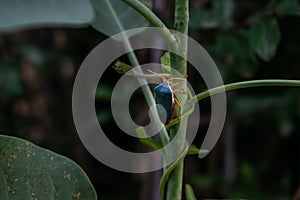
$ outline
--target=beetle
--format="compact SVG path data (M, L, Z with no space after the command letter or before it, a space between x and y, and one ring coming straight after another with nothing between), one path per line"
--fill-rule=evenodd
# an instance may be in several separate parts
M174 118L175 110L175 104L177 105L179 109L178 114L178 119L180 119L181 106L180 103L173 93L175 93L182 90L181 88L173 90L172 87L174 87L181 83L186 78L172 78L168 79L161 75L156 73L149 70L150 72L155 74L162 78L164 82L160 84L154 88L156 105L157 104L158 104L162 106L166 113L166 118L165 125L169 124L172 120ZM161 119L162 117L164 112L162 108L158 107L158 112ZM172 85L171 84L172 79L173 80L179 80L179 82L177 82ZM160 120L163 121L163 119Z

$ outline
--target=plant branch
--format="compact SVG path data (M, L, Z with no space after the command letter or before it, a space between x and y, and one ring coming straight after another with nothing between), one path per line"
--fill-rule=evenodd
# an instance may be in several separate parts
M211 89L198 94L188 100L186 105L189 105L186 110L184 105L184 109L183 112L181 116L182 119L187 117L191 114L193 110L191 106L195 103L213 95L221 93L225 91L230 91L238 89L256 87L278 86L287 87L285 86L294 87L300 87L300 80L294 80L274 79L267 79L263 80L255 80L239 82L228 84L214 88ZM180 122L178 119L173 119L165 128L169 129L176 124Z
M138 80L142 86L141 88L144 94L146 100L149 106L155 105L155 101L153 97L152 93L148 85L146 80L143 78L138 78ZM124 43L125 47L132 51L128 52L128 54L131 63L135 66L139 66L139 63L135 54L132 50L132 47L128 39L129 38L127 38ZM166 145L169 141L169 137L165 127L164 126L160 132L160 137L163 144ZM153 108L154 112L152 112L153 118L155 122L157 125L161 123L160 120L156 107L157 106L153 106ZM140 74L144 73L138 67L135 71Z
M187 37L177 37L175 36L179 45L178 51L179 55L172 53L170 54L171 68L174 70L171 70L171 77L177 77L175 72L179 72L183 78L187 73L187 64L186 60L187 50L187 41L189 17L189 0L175 0L175 6L174 29ZM169 171L170 168L165 169L165 173L163 176L162 181L166 177L166 173L171 173L167 176L166 181L168 178L167 192L166 196L167 200L181 200L182 194L183 170L184 166L183 165L184 155L172 171ZM174 126L170 128L170 137L171 139L175 137L175 134L178 138L176 143L177 148L173 150L175 152L170 152L170 154L179 155L184 151L186 143L187 117L180 121L180 126ZM187 100L187 94L179 94L175 96L177 97L181 105L185 105ZM186 88L186 81L183 81L177 88ZM164 185L160 187L164 190ZM161 198L165 198L162 195ZM172 155L166 155L169 156L174 156ZM177 114L180 115L180 113Z
M214 95L223 92L225 88L225 91L229 91L237 89L254 87L271 86L284 86L299 87L300 85L300 80L294 80L274 79L268 79L266 80L255 80L239 82L228 84L214 88L196 95L187 102L190 103L195 103L212 95Z
M185 148L181 154L179 156L167 169L164 173L164 174L161 179L160 188L160 199L163 200L164 198L165 186L172 172L174 172L173 170L181 164L185 156L187 155L189 147L187 143L185 143ZM176 191L171 191L174 192ZM168 191L169 193L169 190Z
M196 197L192 188L191 185L187 184L185 185L186 199L189 200L196 200Z
M162 21L147 7L144 4L137 0L122 0L123 2L127 4L133 8L148 20L154 27L161 28L161 32L166 41L171 48L172 49L177 49L178 45L176 39Z
M134 67L139 66L139 63L137 58L133 50L127 34L123 32L125 31L123 26L118 16L113 7L109 1L110 0L106 0L109 8L110 10L113 14L114 19L117 23L119 29L120 29L123 39L123 45L128 52L128 56L130 61ZM150 108L153 105L155 105L155 101L153 97L152 93L148 85L146 80L142 78L138 78L139 83L143 86L141 88L142 90L144 95L147 102ZM163 144L166 145L169 141L169 137L165 127L160 131L160 136ZM154 119L156 124L162 123L160 121L160 119L158 113L156 109L156 106L153 106L154 108L152 113L154 117L152 118ZM144 73L143 72L140 68L136 68L133 70L140 74Z

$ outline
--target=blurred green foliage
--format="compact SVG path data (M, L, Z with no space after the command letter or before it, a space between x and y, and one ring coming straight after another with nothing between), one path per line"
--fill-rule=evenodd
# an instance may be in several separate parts
M30 31L11 31L0 35L0 132L23 137L70 157L80 163L89 175L98 193L104 199L140 199L151 186L139 183L151 181L151 174L131 175L112 170L93 159L85 150L76 134L72 119L71 106L71 98L72 86L76 71L85 57L105 36L90 28L80 29L38 29ZM214 150L204 160L188 159L186 163L186 177L193 185L197 198L207 198L291 199L300 185L300 125L300 96L299 89L291 88L256 88L228 93L228 117L222 137ZM190 0L191 7L190 22L190 35L204 46L216 62L226 83L247 79L280 78L299 79L300 75L299 62L300 8L298 0L272 0L268 1L250 0L241 1L225 0L210 1L206 0ZM113 86L120 76L112 69L107 69L101 80L96 95L96 107L100 122L108 132L111 140L122 147L133 148L141 151L139 142L123 135L113 122L109 102ZM141 111L146 110L141 93L136 91L137 100L131 108L135 119L145 124L145 117L139 117L149 114ZM129 16L126 20L126 28L145 25L144 19L122 4L117 12L128 11ZM104 20L91 21L94 27L101 32L110 35L119 31L118 27L109 25L113 22L108 19ZM199 92L206 88L201 82L201 77L194 73L189 73L189 80ZM209 116L210 101L200 102L203 119ZM199 144L208 125L204 120L199 123L201 128L195 142ZM141 62L146 63L149 59L149 52L137 52ZM157 11L164 21L170 22L174 19L161 11ZM174 0L165 0L165 11L172 8ZM79 16L85 19L78 24L88 24L90 19L86 16ZM105 7L96 7L96 13ZM29 27L38 27L42 24L31 25ZM128 63L126 58L121 59ZM151 7L149 0L147 5ZM97 24L101 21L105 24Z
M18 70L17 63L13 60L10 61L6 60L2 60L0 63L0 83L1 91L0 102L4 102L8 100L9 98L21 95L22 93L22 87L21 82L19 68Z

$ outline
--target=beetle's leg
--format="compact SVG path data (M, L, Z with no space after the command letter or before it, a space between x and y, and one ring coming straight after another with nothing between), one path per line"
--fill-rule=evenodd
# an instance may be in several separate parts
M171 85L172 88L175 87L183 82L185 80L181 80Z
M177 105L179 109L178 112L178 119L180 122L181 118L181 110L182 108L180 103L177 98L174 97L174 101Z
M183 81L187 79L188 75L186 75L182 77L176 77L170 78L167 80L179 80Z
M173 89L184 81L185 80L181 80L169 86L172 88L173 92L174 93L179 92L186 93L185 89L181 88L179 88Z
M172 88L182 83L182 82L188 80L186 78L188 77L186 76L179 78L174 77L176 78L171 78L167 79L171 82L172 80L176 81L178 81L173 84L171 84L171 86Z
M164 82L167 78L158 73L152 71L148 69L147 68L148 71L156 75L161 78L162 78L162 79Z
M172 87L174 87L180 84L184 81L186 81L186 78L171 78L167 80L172 83L171 86ZM176 81L178 81L173 84L172 81Z
M181 88L176 88L178 89L173 90L173 93L182 92L180 93L187 94L187 91L185 89Z

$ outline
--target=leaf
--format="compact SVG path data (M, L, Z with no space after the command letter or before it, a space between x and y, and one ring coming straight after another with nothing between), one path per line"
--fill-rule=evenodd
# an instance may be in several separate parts
M192 188L191 185L187 184L185 186L186 199L189 200L196 200L196 197Z
M49 200L58 199L87 199L92 200L97 199L95 191L87 176L81 168L74 162L67 158L45 149L39 147L25 140L8 136L0 135L0 200L14 200L37 199Z
M117 63L116 61L112 67L117 73L122 74L123 74L131 70L132 68L133 70L133 67L127 64L120 61L117 61Z
M260 56L260 58L266 61L270 61L274 56L279 42L281 37L277 22L275 19L269 19L271 20L262 21L253 25L250 29L249 36L250 43L255 52Z
M107 102L111 100L112 93L113 89L111 86L105 85L100 86L102 87L97 86L99 87L97 88L95 97L97 100L106 101L107 101Z
M282 102L285 100L284 99L276 97L266 96L268 97L256 96L249 96L243 97L241 96L234 99L231 105L232 105L232 110L240 115L242 114L248 116L253 115L258 112L263 110L269 107L271 107L278 104L278 102Z
M191 11L190 14L190 28L192 29L196 29L203 28L208 29L217 28L218 26L218 21L214 15L214 13L210 10L202 10L198 11Z
M135 28L144 27L148 25L148 24L142 15L126 4L119 0L91 0L95 10L95 17L91 20L91 25L97 30L108 36L111 36L127 30Z
M16 96L20 95L22 92L22 86L20 76L20 72L18 68L18 63L14 61L7 60L3 60L1 61L0 62L0 90L1 92L0 97L0 101L4 101Z
M252 77L256 70L257 64L257 58L254 51L253 51L251 46L247 37L248 31L246 35L240 31L234 34L222 36L219 36L214 43L207 47L208 51L211 52L213 57L216 58L217 65L223 65L226 70L222 71L222 75L223 75L225 79L230 79L235 77L238 75L248 79Z
M195 145L191 144L188 151L188 155L198 155L200 151L200 149L197 149L199 148Z
M87 25L93 16L93 10L89 1L87 0L51 0L47 1L33 0L19 1L21 0L2 0L0 3L0 31L6 31L23 28L32 28L43 27L70 26L70 27Z
M300 16L300 8L299 1L297 0L279 0L276 6L276 12L280 15L291 15Z
M232 19L231 19L233 12L234 4L232 0L215 0L215 7L214 12L215 16L217 16L219 24L220 27L225 29L231 27L232 25Z
M143 127L140 127L136 128L136 131L139 138L139 141L155 149L156 150L157 150L163 147L162 143L154 140L152 138L148 137L147 133L146 132Z
M150 9L152 9L153 4L152 6L152 0L138 0L140 1Z
M191 11L190 16L190 27L193 29L204 28L208 29L220 27L224 29L230 28L231 27L233 23L231 17L232 19L233 7L234 9L234 4L232 0L214 0L216 1L211 1L212 7L213 8L199 10L195 11Z
M109 122L110 119L111 121L112 117L112 113L108 110L100 110L98 114L97 113L97 117L99 121L101 124L105 124Z
M171 72L171 67L170 54L171 53L167 52L161 57L161 64L163 73L170 74Z
M195 145L191 144L190 146L187 154L190 155L192 155L205 154L209 153L209 151L204 149L200 149Z

